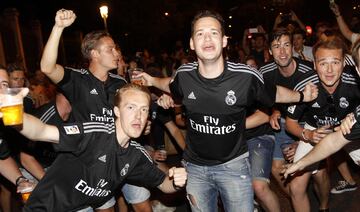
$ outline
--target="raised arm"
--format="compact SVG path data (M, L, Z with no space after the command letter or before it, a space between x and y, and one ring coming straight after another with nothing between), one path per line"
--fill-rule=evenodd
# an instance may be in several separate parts
M297 23L302 30L306 31L306 27L304 23L298 18L294 11L291 11L290 13L291 15L291 19Z
M243 34L242 43L242 47L246 54L247 56L250 52L249 42L248 39L249 29L245 29Z
M153 86L159 89L168 93L170 93L170 89L169 86L171 79L171 77L160 78L158 77L153 77L148 74L144 72L135 72L133 76L133 77L137 78L141 77L144 86Z
M317 98L318 94L318 89L315 84L309 83L305 86L305 87L304 91L294 91L281 86L275 86L277 87L276 94L276 103L286 103L305 102L309 102Z
M334 14L340 30L344 37L350 41L352 42L352 38L353 32L350 30L345 21L341 15L340 10L337 4L335 3L331 4L330 3L330 8Z
M336 132L332 133L325 137L319 144L315 145L313 149L306 155L300 160L295 163L287 165L287 166L283 171L284 177L286 178L290 175L294 174L295 172L303 170L306 167L314 163L324 159L331 155L339 150L349 142L342 134L340 130Z
M23 116L23 121L22 128L20 132L21 133L26 137L32 140L39 141L45 141L49 142L58 143L59 139L59 131L57 127L50 125L48 125L42 122L37 118L29 114L24 113ZM29 90L28 88L23 88L16 96L16 98L23 98L28 94ZM0 105L6 105L9 98L6 97L7 94L1 94L0 92ZM3 117L3 113L0 112L0 118Z
M60 9L62 10L57 11L55 19L55 23L52 30L48 40L44 48L44 49L40 64L42 72L48 76L55 84L61 81L64 75L64 68L60 65L56 63L58 55L58 51L60 39L63 31L66 27L70 26L74 21L76 17L75 13L70 10Z
M42 122L37 118L29 114L24 113L23 118L23 129L19 132L22 134L26 137L32 140L37 141L42 141L55 143L59 143L59 132L58 128L52 125L49 125Z

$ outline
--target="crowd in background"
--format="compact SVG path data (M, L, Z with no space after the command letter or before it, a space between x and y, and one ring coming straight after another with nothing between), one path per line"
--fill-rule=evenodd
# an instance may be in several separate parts
M360 17L354 17L348 25L342 18L340 10L337 5L332 5L332 10L337 21L335 25L324 22L318 22L312 35L307 32L304 24L294 12L279 15L274 22L274 27L267 32L261 25L244 30L243 38L236 41L230 40L224 51L225 60L238 63L244 63L257 70L266 71L264 67L277 59L271 46L273 41L270 37L270 32L280 28L285 28L290 35L292 56L302 61L314 62L313 45L318 42L339 39L348 46L344 61L348 66L352 66L353 76L357 75L354 63L349 55L351 47L360 37ZM186 116L186 110L180 106L170 109L163 109L157 106L156 102L164 92L155 88L150 88L153 103L150 111L151 129L150 134L141 137L138 142L146 146L151 156L166 173L168 169L165 162L166 158L160 153L166 143L164 133L169 133L177 150L177 154L181 155L185 147L185 134L183 130L185 126L184 120ZM138 50L133 56L121 51L121 46L115 46L118 55L117 68L111 70L111 74L118 75L130 83L129 69L140 68L149 75L162 78L174 76L176 70L183 65L198 61L195 51L188 51L183 43L177 41L172 52L163 51L154 55L149 49ZM64 110L63 114L58 108L59 113L64 121L68 120L71 109L64 97L59 96L61 92L53 82L40 70L26 72L20 64L13 63L5 67L0 67L1 70L6 70L9 76L9 87L27 87L31 90L24 103L25 112L38 115L44 106L50 104L57 105ZM47 148L40 145L34 145L25 138L19 135L15 130L2 128L9 144L12 157L16 160L25 178L31 178L24 174L28 171L32 179L39 180L44 176L46 168L50 166L57 155L55 151L46 149L39 154L38 148ZM334 194L356 190L357 185L346 165L347 156L338 154L333 160L338 164L344 164L337 166L344 180L330 190ZM19 210L19 205L14 204L16 196L14 182L10 183L3 177L0 182L0 201L1 211L7 212ZM128 210L143 211L151 210L158 211L161 206L169 210L175 210L175 208L166 207L157 201L152 201L152 208L133 208ZM269 207L258 195L259 201L264 209L268 211L276 211L280 206ZM124 203L119 197L118 202L121 211L126 211L128 203ZM88 63L75 64L79 70L88 68ZM33 166L40 166L45 169L41 172L32 172L29 170L36 170ZM294 200L295 194L287 193ZM41 163L36 162L40 157ZM323 206L324 211L329 209ZM258 194L255 187L255 194Z

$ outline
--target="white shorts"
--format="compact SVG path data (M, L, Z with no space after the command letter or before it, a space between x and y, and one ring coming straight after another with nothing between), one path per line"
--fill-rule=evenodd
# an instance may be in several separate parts
M133 185L129 184L124 184L123 188L122 186L122 191L123 195L127 202L131 204L135 204L143 202L149 199L151 195L150 191L147 188Z
M296 162L302 158L314 148L314 146L309 143L300 140L296 150L296 152L294 156L294 162ZM319 162L317 162L305 168L305 171L310 171L313 173L311 174L316 174L318 172ZM305 129L313 130L317 128L315 128L307 124L305 124L304 126L304 130Z
M349 154L349 155L355 163L356 164L360 166L360 142L358 141L353 141L344 146L344 150L348 152Z

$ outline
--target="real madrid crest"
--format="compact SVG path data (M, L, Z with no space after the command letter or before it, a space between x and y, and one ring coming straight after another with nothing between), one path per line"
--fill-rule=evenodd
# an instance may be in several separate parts
M225 99L226 104L230 106L235 104L237 100L235 94L235 92L231 90L227 92L227 95Z
M345 97L341 97L340 99L339 106L342 108L347 108L349 106L349 102L347 101Z
M121 177L122 176L125 176L127 174L129 166L129 164L127 163L120 172Z

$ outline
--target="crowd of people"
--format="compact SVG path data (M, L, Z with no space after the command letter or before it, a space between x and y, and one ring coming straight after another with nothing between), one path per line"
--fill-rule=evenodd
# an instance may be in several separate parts
M217 12L206 10L198 12L191 23L190 52L186 52L182 43L177 43L174 53L163 52L157 57L146 49L128 57L107 31L94 31L87 34L82 41L81 51L86 62L80 67L68 67L56 63L62 32L76 21L75 11L63 9L57 11L54 25L44 48L39 70L29 76L19 64L14 63L0 69L0 88L24 88L20 94L25 102L22 127L0 126L0 173L5 177L0 180L0 211L12 211L12 193L29 186L35 187L30 197L21 207L24 211L147 211L175 210L150 197L156 187L164 193L175 193L184 187L190 211L254 211L254 200L266 211L281 212L278 194L270 188L270 183L276 183L290 200L294 211L312 211L307 193L308 183L313 178L320 211L329 211L329 195L358 189L348 164L348 153L356 164L360 164L360 147L356 142L358 138L360 97L359 82L360 34L346 24L337 5L333 2L330 6L337 21L336 27L322 22L316 26L316 39L308 39L304 25L294 12L279 15L269 33L260 25L246 30L240 43L230 43L225 31L225 21ZM182 157L181 167L169 167L166 161L164 132L168 132ZM329 167L336 167L343 179L333 189L330 185ZM7 101L0 92L0 105ZM134 79L141 84L131 83Z

